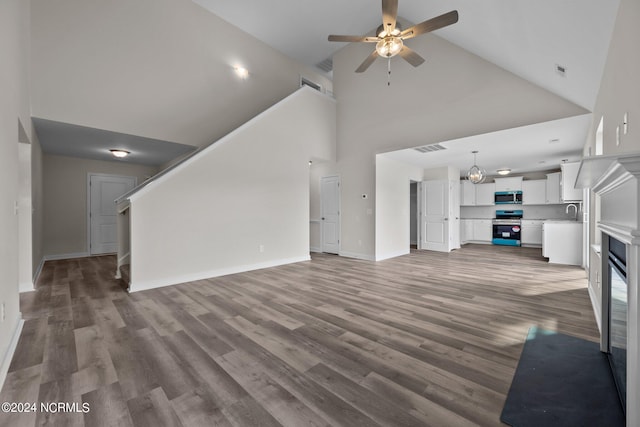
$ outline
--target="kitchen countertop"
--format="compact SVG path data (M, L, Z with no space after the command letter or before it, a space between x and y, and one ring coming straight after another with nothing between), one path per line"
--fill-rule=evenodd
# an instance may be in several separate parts
M582 225L583 223L579 221L575 220L544 220L545 223L556 224L578 224Z

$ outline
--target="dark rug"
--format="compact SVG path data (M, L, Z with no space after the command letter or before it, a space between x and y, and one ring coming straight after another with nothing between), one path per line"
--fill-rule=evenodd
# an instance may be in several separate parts
M599 344L570 336L531 327L501 415L501 421L515 427L598 426L617 427L625 427L625 418L610 368L607 356L599 350Z

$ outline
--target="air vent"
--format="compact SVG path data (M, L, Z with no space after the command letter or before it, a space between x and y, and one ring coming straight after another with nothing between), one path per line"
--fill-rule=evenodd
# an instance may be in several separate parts
M317 64L316 63L316 67L323 71L328 73L332 71L333 69L333 64L332 57L329 57L322 61Z
M414 148L414 150L415 150L421 153L435 152L436 151L446 150L446 147L445 147L440 144L430 144L432 145L428 145Z
M300 79L300 87L307 86L319 91L322 92L322 87L321 85L311 81L301 76Z

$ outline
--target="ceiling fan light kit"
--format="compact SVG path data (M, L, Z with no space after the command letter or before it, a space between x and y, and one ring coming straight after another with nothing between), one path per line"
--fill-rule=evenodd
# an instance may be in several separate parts
M392 36L388 36L380 40L376 45L376 51L380 57L390 58L398 54L402 50L403 46L403 42L401 38Z
M458 12L455 10L420 23L404 30L397 25L397 18L398 0L382 0L382 11L383 23L378 29L376 37L366 36L355 36L333 35L328 36L328 41L376 43L375 49L355 71L362 74L379 56L388 59L398 55L415 67L421 65L425 60L417 53L404 44L405 40L436 30L458 22Z

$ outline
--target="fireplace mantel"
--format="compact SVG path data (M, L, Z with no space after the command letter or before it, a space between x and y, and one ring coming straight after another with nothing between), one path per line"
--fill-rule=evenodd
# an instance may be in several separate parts
M640 177L640 152L620 155L598 156L587 157L582 160L575 185L576 188L588 188L597 193L604 193L618 186L623 182L631 179Z

